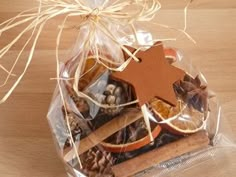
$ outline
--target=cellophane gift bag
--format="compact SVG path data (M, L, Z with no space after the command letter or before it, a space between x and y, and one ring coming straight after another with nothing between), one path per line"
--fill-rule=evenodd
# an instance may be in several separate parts
M219 134L220 110L216 96L208 87L206 79L200 71L194 68L190 62L177 49L166 46L164 42L156 42L155 38L156 34L152 32L144 31L142 27L135 27L135 35L132 29L121 24L114 24L108 17L104 22L105 28L94 27L87 23L80 27L80 35L71 57L66 62L61 64L60 71L60 88L56 89L48 115L48 119L54 136L58 151L66 165L69 176L86 176L90 177L107 176L113 177L138 176L158 176L165 175L177 168L185 168L205 159L218 144L217 138ZM93 8L97 7L102 1L88 3ZM94 13L99 13L95 8Z
M215 94L208 87L207 80L201 72L193 67L191 62L177 49L167 45L165 41L172 40L171 38L160 38L158 30L154 31L148 28L162 27L167 30L174 30L170 27L151 22L156 13L160 10L161 6L158 1L147 1L143 0L131 1L120 0L116 1L98 0L54 1L41 1L39 10L35 17L35 28L30 27L33 31L37 29L37 25L41 24L36 35L36 40L47 20L60 15L65 15L65 19L59 28L56 47L57 71L57 80L58 84L53 96L47 117L55 142L58 153L65 165L69 177L108 177L149 176L163 176L175 172L179 174L178 169L186 169L196 165L206 160L210 163L214 163L214 159L208 159L215 155L217 150L227 146L234 146L225 136L221 121L221 109ZM67 19L73 16L78 16L82 18L78 26L71 27L78 29L78 36L74 47L66 62L59 63L59 57L58 53L63 31L67 28L66 23ZM190 36L186 33L186 29L175 29L192 40ZM35 47L34 43L28 60L30 61ZM44 11L40 8L49 7ZM5 28L11 25L10 21Z

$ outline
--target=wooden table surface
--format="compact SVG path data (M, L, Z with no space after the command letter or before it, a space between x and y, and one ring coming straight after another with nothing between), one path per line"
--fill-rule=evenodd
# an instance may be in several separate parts
M56 76L55 65L55 38L58 31L56 27L60 19L56 19L51 21L43 33L40 40L31 65L25 77L7 102L0 106L0 176L5 177L65 177L66 175L62 164L57 156L46 117L47 112L55 86L56 82L48 79ZM217 93L218 97L221 102L224 114L223 120L228 122L230 128L226 127L227 134L231 128L231 140L236 142L236 79L236 31L236 0L196 0L191 7L188 18L188 32L197 41L197 45L194 45L183 37L179 38L175 45L181 49L186 57L191 59L193 63L203 72L208 80L209 87ZM236 172L236 154L225 149L229 154L216 159L214 164L202 163L199 168L194 168L190 170L174 175L180 177L184 176L229 177L235 176ZM162 0L163 4L163 9L156 19L177 27L183 25L183 14L184 0ZM0 7L0 22L15 15L22 10L37 6L37 2L30 0L1 0ZM9 68L13 58L19 52L22 42L18 42L12 49L0 62ZM0 48L22 29L18 28L1 35L0 44ZM73 39L73 35L67 34L68 35L62 44L62 48L61 52L65 54ZM21 61L15 72L19 73L24 63L24 59L27 54L27 49L24 53ZM8 88L1 88L0 91L1 97ZM3 74L0 70L0 79Z

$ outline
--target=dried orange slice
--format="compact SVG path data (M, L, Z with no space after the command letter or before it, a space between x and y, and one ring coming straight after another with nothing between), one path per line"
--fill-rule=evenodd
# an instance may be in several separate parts
M78 87L79 89L79 90L83 91L88 85L94 81L102 74L107 70L104 66L96 62L97 61L93 58L88 58L85 63L82 69L82 71ZM72 78L74 75L77 69L78 63L76 63L77 61L70 60L65 63L65 71L66 71L68 76ZM71 81L65 81L66 83L67 86L68 84L71 88L74 80L69 80Z
M191 134L203 129L205 121L206 120L204 115L205 114L198 111L191 107L186 105L183 101L179 100L178 100L177 104L174 108L170 105L159 99L156 98L152 100L150 104L153 111L156 116L156 117L162 126L162 127L167 129L171 132L177 134Z
M177 51L175 49L171 48L166 48L164 49L165 57L170 64L171 64L177 61Z
M116 135L120 133L120 131L116 133L104 141L100 143L104 148L106 151L115 153L128 152L136 150L145 146L151 143L150 137L147 130L145 131L147 132L139 134L135 140L131 142L127 142L125 139L127 138L123 138L122 141L123 142L118 144L114 142L112 142L116 140L116 138L114 135ZM152 129L152 135L154 139L159 135L162 129L161 130L161 126L160 126L155 123L151 125ZM139 131L137 130L141 127L137 127L133 130L135 133L135 134ZM145 122L141 119L132 124L138 123L136 122ZM122 130L127 131L127 127ZM132 139L132 136L128 137ZM144 124L146 123L142 123Z
M86 60L86 63L84 67L83 74L82 72L83 77L81 77L79 85L79 89L82 90L83 90L91 83L98 78L101 74L105 72L106 68L102 65L97 63L95 59L94 59L91 58Z

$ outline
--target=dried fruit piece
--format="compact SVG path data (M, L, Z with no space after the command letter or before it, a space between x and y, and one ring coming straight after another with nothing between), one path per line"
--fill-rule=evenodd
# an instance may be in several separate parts
M80 78L79 87L78 85L79 89L79 90L83 90L91 83L98 78L101 74L105 72L106 68L100 64L97 63L96 60L91 58L92 59L87 59L86 62L82 75L83 77Z
M165 48L164 51L166 60L167 60L169 64L172 64L177 61L177 51L175 49L171 48Z
M145 123L143 119L140 119L120 130L108 138L103 142L101 144L104 148L106 150L110 152L118 153L123 152L128 152L136 150L145 146L151 143L150 137L148 134ZM161 131L161 127L155 123L152 123L151 126L153 138L155 138L159 135Z
M82 67L82 72L80 78L78 88L80 91L84 91L89 84L95 80L103 73L107 70L104 66L98 63L97 63L96 59L90 58L86 60L86 64L85 62L83 69ZM78 65L78 63L76 63L80 60L70 60L65 63L65 71L61 74L66 76L64 77L68 77L73 78L77 69ZM67 85L72 88L72 87L74 80L68 80L70 81L65 81L66 85Z
M150 105L158 120L159 121L163 121L165 122L160 124L171 132L177 134L189 134L194 133L202 129L204 125L205 118L203 113L186 105L183 101L179 100L178 101L177 105L174 107L166 103L159 99L155 98L155 100L154 98L150 104Z

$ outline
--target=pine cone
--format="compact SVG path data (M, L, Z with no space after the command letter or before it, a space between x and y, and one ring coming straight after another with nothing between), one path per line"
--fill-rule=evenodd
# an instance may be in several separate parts
M86 136L90 133L90 130L87 124L84 120L82 120L73 113L71 112L67 112L68 120L71 132L73 139L73 141L78 141ZM72 142L70 138L68 138L65 143L65 149L66 147L70 147L72 146ZM67 124L67 120L65 114L65 112L64 114L65 124ZM64 111L64 109L63 108L63 113Z
M76 93L72 88L67 85L66 87L69 95L74 102L79 111L85 118L89 117L89 106L87 102L84 98L78 97Z
M125 93L125 90L123 86L117 82L113 82L113 83L108 84L103 94L103 99L102 103L111 106L116 106L124 103L127 102L127 97ZM122 107L115 107L113 108L102 108L101 111L103 113L112 116L114 116L119 113L122 109Z
M103 151L100 150L96 148L94 148L89 150L82 155L82 163L83 167L82 172L88 177L114 177L114 175L111 169L111 167L113 164L113 159L110 153Z

